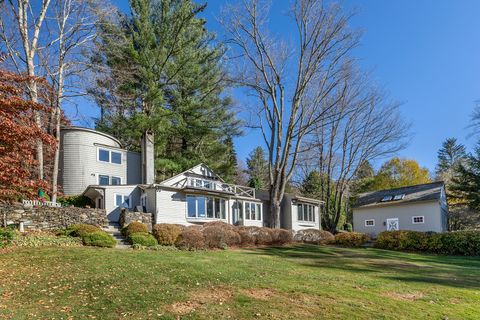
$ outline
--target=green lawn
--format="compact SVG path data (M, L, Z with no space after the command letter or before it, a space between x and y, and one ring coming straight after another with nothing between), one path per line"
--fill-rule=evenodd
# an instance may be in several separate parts
M272 248L249 250L233 250L210 252L162 252L88 248L58 248L24 249L0 255L0 318L27 319L37 318L46 319L92 318L103 319L175 319L179 317L187 319L223 318L240 319L320 319L480 319L480 259L401 253L372 249L346 249L333 247L298 246L287 248Z

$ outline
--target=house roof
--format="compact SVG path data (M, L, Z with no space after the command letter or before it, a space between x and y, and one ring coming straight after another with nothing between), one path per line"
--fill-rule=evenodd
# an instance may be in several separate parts
M422 184L392 189L383 190L364 193L359 194L353 208L359 208L379 206L397 205L400 204L424 201L429 201L440 200L441 194L444 187L444 181L438 181L432 183ZM402 199L398 200L381 201L386 197L403 196L404 195Z

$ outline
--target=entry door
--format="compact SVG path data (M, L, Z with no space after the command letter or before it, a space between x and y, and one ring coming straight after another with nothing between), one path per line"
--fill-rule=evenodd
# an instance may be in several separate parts
M399 219L397 218L391 218L386 220L387 228L388 231L394 231L399 230Z

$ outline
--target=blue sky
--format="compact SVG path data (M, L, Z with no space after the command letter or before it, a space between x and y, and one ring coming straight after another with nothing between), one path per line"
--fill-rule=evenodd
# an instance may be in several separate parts
M436 154L443 140L449 137L455 137L465 144L470 151L475 142L474 138L467 138L469 131L467 127L476 100L480 100L480 25L480 1L474 0L451 1L443 0L424 0L420 1L406 0L389 1L383 0L346 0L343 5L348 9L355 9L359 12L352 21L352 27L364 30L360 46L355 53L364 69L372 72L375 81L389 93L391 99L403 102L401 109L404 118L412 123L412 137L408 148L400 152L399 156L417 160L421 165L433 170L436 163ZM280 34L290 34L285 14L289 1L283 0L274 0L271 21L274 31ZM221 27L217 20L225 0L210 0L204 16L208 22L207 27L222 39L224 35ZM251 141L262 141L258 132L246 131L244 136L235 140L238 156L242 161L255 146ZM86 120L90 117L98 115L98 108L86 103L79 108ZM241 91L233 91L235 100L240 103L243 99ZM115 2L125 10L127 1L116 0ZM86 124L84 120L79 124Z

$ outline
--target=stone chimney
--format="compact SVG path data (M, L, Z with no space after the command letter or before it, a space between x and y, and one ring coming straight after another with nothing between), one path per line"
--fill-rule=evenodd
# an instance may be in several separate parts
M154 135L151 131L146 131L142 137L141 145L142 161L142 184L153 184L155 181L154 157Z

